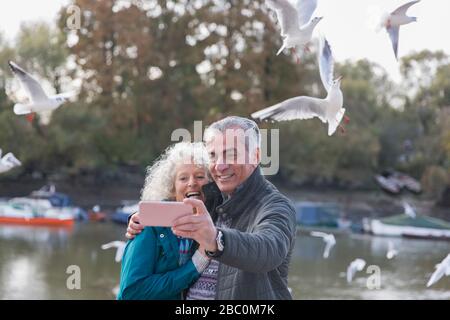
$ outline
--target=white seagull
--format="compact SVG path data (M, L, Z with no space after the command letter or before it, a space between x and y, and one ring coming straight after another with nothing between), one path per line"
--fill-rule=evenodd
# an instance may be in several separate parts
M18 115L30 115L29 121L32 121L34 114L45 111L52 111L58 108L72 96L72 93L65 93L49 96L45 93L42 87L38 81L28 73L12 61L8 61L9 65L13 73L20 80L22 87L28 92L29 104L24 104L18 103L14 105L14 113Z
M21 166L21 162L11 153L9 153L5 154L2 158L2 151L0 148L0 174L8 171L12 169L17 166Z
M436 265L436 269L434 273L432 275L427 284L427 288L439 281L444 275L446 276L450 276L450 254L448 254L446 258L440 263Z
M287 0L265 0L268 7L276 12L277 18L281 27L281 36L284 38L283 43L277 54L278 55L286 48L291 49L295 55L296 51L296 47L298 46L305 51L310 51L308 46L311 40L314 29L323 17L315 17L311 19L313 13L317 6L317 0L297 0L297 9ZM299 63L299 57L297 57L297 63Z
M349 284L352 280L356 272L361 271L363 270L366 264L366 263L363 259L357 258L359 259L356 259L348 266L347 271L347 281Z
M335 238L333 234L328 234L323 232L313 231L309 234L312 236L318 237L322 237L324 242L326 243L325 248L323 254L323 258L328 258L329 256L330 251L332 248L336 243L336 242Z
M391 13L387 13L382 17L381 26L385 28L389 35L391 40L396 60L398 58L399 27L402 25L408 24L412 22L417 21L417 17L411 17L406 15L406 11L413 5L419 2L421 0L415 0L417 1L412 1L405 4L399 7Z
M398 253L398 252L395 248L392 241L389 241L388 244L388 250L386 255L387 259L391 259L395 257Z
M126 242L122 241L113 241L106 244L104 244L100 247L104 250L112 248L117 248L116 252L115 259L116 262L120 262L122 259L124 252L126 244Z
M345 108L343 108L343 95L340 86L342 75L333 81L334 61L331 49L327 40L323 37L320 42L320 48L318 56L320 75L322 82L327 92L326 98L324 99L306 96L300 96L289 99L270 107L261 110L251 114L254 119L262 120L283 121L299 119L309 119L317 117L324 123L328 123L328 135L331 136L336 130L339 125L342 132L345 132L344 126L340 124L342 117L347 124L349 117L344 116Z
M404 214L414 219L417 215L415 211L410 204L403 200L402 202L404 209Z

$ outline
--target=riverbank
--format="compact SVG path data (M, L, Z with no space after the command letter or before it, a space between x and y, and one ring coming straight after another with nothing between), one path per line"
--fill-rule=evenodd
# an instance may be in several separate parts
M285 187L278 183L274 184L293 201L334 202L340 205L343 213L346 218L358 220L364 217L382 217L402 213L403 211L402 201L405 200L413 206L419 214L431 216L450 221L450 208L436 206L434 202L426 199L423 195L416 195L411 193L395 196L390 195L380 190L342 190L322 188L301 188ZM139 199L145 176L139 172L125 177L99 182L92 178L86 179L81 178L69 180L52 181L58 191L70 195L75 205L79 206L85 209L90 209L95 205L99 205L108 212L112 212L126 200L135 201ZM0 181L0 198L7 198L25 196L47 184L47 180L39 179L25 179L18 181Z
M350 191L346 190L341 190L325 189L321 190L303 189L300 188L296 190L280 188L288 197L297 201L328 202L334 202L339 204L345 217L356 220L365 217L375 218L395 215L404 212L402 202L404 200L414 207L418 214L430 216L450 221L450 208L446 207L437 206L435 202L427 199L422 195L417 195L410 193L406 193L394 196L386 193L380 190L365 190L361 191L355 190Z

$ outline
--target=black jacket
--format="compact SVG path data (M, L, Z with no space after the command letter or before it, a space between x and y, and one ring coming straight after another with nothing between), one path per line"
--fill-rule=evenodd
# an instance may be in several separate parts
M218 281L216 289L216 299L224 300L233 299L293 299L288 289L288 269L292 251L295 243L296 229L295 209L290 200L279 192L261 173L258 167L252 174L227 201L223 201L222 194L215 183L211 183L202 187L207 199L205 203L215 223L220 226L222 221L228 221L228 227L220 227L223 233L225 246L222 254L216 258L220 263L218 273Z

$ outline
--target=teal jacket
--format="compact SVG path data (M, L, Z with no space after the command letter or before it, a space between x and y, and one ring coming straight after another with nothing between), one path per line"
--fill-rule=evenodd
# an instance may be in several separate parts
M178 266L179 252L178 240L169 227L145 227L143 231L126 245L122 261L120 287L117 300L141 300L150 299L173 300L182 299L182 292L190 286L200 275L190 258L183 266Z

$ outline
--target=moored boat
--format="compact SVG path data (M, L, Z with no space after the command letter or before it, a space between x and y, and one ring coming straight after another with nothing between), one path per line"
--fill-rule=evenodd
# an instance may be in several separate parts
M408 175L404 173L399 172L392 170L386 170L374 176L374 177L380 187L385 191L391 194L400 194L404 189L416 194L421 193L422 189L420 182Z
M128 223L128 219L130 215L136 212L138 212L138 202L132 201L124 201L124 205L117 209L111 216L111 220L117 223L123 224L127 224Z
M364 231L376 235L388 236L411 237L417 238L440 239L450 240L450 223L443 220L427 216L418 216L414 218L404 214L402 214L380 219L366 219L364 222Z
M42 226L69 226L73 225L75 220L74 215L70 208L56 208L51 205L48 200L40 199L14 198L7 201L0 202L0 224L16 224Z
M313 202L304 201L295 203L297 224L303 227L320 228L330 228L347 229L351 228L351 221L342 217L342 213L341 209L339 205L335 203L331 203Z
M38 190L32 192L26 199L35 200L48 200L51 206L56 208L63 209L70 212L76 220L88 220L89 216L87 212L83 209L74 205L70 196L64 193L60 192L56 192L56 187L53 185L45 185Z
M70 217L66 218L58 218L36 217L29 218L21 217L6 217L0 216L0 224L18 224L23 225L46 226L72 226L74 223L74 219Z

